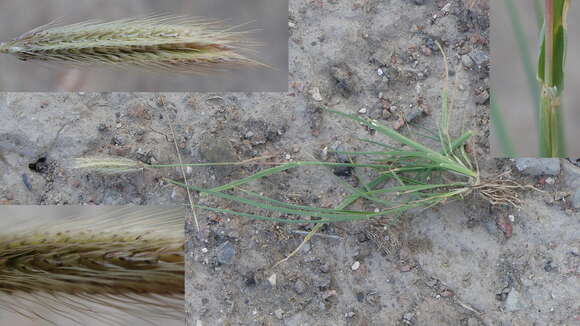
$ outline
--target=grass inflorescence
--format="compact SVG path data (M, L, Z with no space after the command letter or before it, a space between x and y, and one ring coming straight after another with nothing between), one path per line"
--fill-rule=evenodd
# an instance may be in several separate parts
M0 43L0 53L12 54L25 61L34 60L65 63L77 65L101 65L143 68L149 70L161 70L188 73L197 73L220 68L233 68L251 65L251 66L262 65L243 54L245 48L254 44L247 40L247 32L235 31L234 27L223 27L219 24L198 19L170 16L151 16L142 18L134 18L111 21L90 21L67 25L60 25L53 23L32 30L11 41Z
M32 318L44 318L42 311L54 313L75 321L75 314L86 315L112 323L119 321L113 316L95 313L94 304L142 318L182 318L184 313L183 301L184 291L184 253L183 214L181 210L169 209L148 209L124 215L116 213L109 217L70 220L50 225L38 224L18 229L3 230L0 234L0 308L5 308Z

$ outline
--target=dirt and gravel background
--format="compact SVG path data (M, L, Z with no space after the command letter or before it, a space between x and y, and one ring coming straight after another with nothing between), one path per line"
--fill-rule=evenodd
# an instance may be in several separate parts
M445 69L436 42L442 43L450 64L454 93L453 129L469 128L477 132L471 148L484 175L510 170L518 182L534 185L545 192L525 192L522 210L493 208L472 198L431 209L410 212L392 226L388 217L374 221L328 225L293 258L275 268L271 267L298 246L311 225L290 225L256 221L220 214L198 211L201 231L197 231L192 220L186 226L189 272L186 285L188 325L574 325L580 323L578 209L580 205L580 172L574 160L496 160L489 158L489 1L430 0L344 1L298 0L289 2L290 64L289 93L148 93L4 94L0 106L4 124L0 124L0 199L3 204L148 204L187 203L187 193L166 183L163 177L182 178L178 169L137 172L120 176L105 176L68 169L69 158L86 155L118 155L154 164L178 161L170 126L174 126L179 152L186 162L237 161L272 154L277 161L321 159L331 161L340 159L327 150L374 150L356 138L384 139L357 124L321 111L322 106L373 118L416 138L420 127L435 130L439 112ZM347 193L340 182L356 183L352 171L304 168L272 176L250 185L253 190L299 204L334 207ZM265 167L257 165L186 169L189 181L207 188L246 176ZM228 203L195 197L206 204L218 204L225 208L238 208ZM374 210L368 203L357 202L352 208Z
M248 48L244 53L250 57L272 68L244 67L220 71L216 73L199 75L141 71L137 69L115 69L100 67L78 69L64 65L21 61L16 57L4 54L0 56L0 91L11 91L180 91L287 91L288 59L287 0L241 0L237 1L221 0L202 1L184 0L161 1L153 0L126 0L121 2L108 0L88 1L62 0L50 0L39 2L34 0L0 1L0 42L11 40L35 28L57 20L62 24L70 24L90 20L110 20L157 15L169 15L201 18L221 22L226 26L239 26L238 31L250 31L248 38L261 46Z

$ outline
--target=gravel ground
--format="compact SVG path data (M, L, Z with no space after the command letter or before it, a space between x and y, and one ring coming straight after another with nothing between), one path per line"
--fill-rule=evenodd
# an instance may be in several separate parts
M385 220L328 225L289 261L271 268L299 245L310 226L260 222L222 214L198 212L202 231L198 232L191 220L186 226L190 272L186 283L188 325L534 325L571 325L579 323L579 269L578 212L574 206L580 172L574 161L518 161L489 159L488 79L489 75L489 1L432 0L342 1L295 0L290 2L290 90L286 93L203 93L7 94L1 110L5 122L0 126L0 166L7 172L0 174L0 200L6 204L148 204L187 203L187 193L164 182L163 177L182 178L179 170L148 171L116 176L100 176L66 168L71 156L113 154L149 162L177 162L170 125L174 125L179 151L184 161L195 162L243 160L270 154L278 160L337 159L332 155L324 156L325 149L364 150L373 148L357 141L357 137L383 139L357 124L320 111L323 106L376 119L413 136L417 126L435 130L440 106L444 75L443 59L434 42L441 42L449 59L454 89L453 129L470 128L476 132L472 150L484 175L512 169L515 180L545 190L523 194L524 205L521 210L495 208L471 198L432 209L409 212L395 226L385 227ZM347 193L330 170L307 167L272 176L251 185L251 189L300 204L333 207ZM187 169L190 181L205 187L223 184L264 168L256 165ZM353 208L374 209L367 203L359 202ZM347 173L343 180L355 182Z

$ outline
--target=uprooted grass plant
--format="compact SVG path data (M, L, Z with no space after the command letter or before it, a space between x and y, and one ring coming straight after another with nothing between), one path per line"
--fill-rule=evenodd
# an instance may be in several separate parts
M195 206L201 209L215 212L232 214L258 220L293 223L328 223L363 220L388 215L399 215L413 208L423 208L465 198L469 195L474 194L495 205L519 206L520 200L518 192L527 187L510 180L506 173L490 177L483 177L480 173L477 163L465 148L472 134L469 130L456 137L451 137L449 125L451 109L447 81L442 94L442 105L440 115L440 121L437 132L431 131L429 137L438 141L440 147L436 149L427 146L373 120L325 108L327 113L346 118L375 131L380 135L397 143L393 145L379 139L361 139L361 141L377 147L375 151L340 153L355 158L350 162L301 161L276 164L276 166L260 171L252 175L215 188L207 189L173 180L167 180L173 184L227 201L235 203L237 207L245 207L266 211L273 214L255 214L248 210L238 209L234 210L221 207ZM323 208L299 205L274 199L242 187L256 180L291 169L308 166L341 167L375 170L377 176L369 182L362 182L362 186L354 187L339 179L341 184L351 193L336 208ZM80 158L75 161L74 167L88 169L103 173L114 173L152 168L174 167L174 164L162 165L149 165L139 162L121 159L122 164L114 165L116 158ZM366 199L380 209L376 211L363 211L349 210L348 206L359 199ZM195 163L176 166L206 166L237 163Z
M122 67L137 67L149 70L162 70L183 73L197 73L220 68L236 68L244 66L252 66L263 65L243 54L249 46L256 45L247 39L247 32L236 31L236 27L222 27L219 23L190 18L170 16L149 16L151 17L125 19L113 21L90 21L67 25L52 23L34 29L8 42L0 43L0 53L12 54L25 61L32 60L79 65L102 65Z
M133 209L116 211L110 215L91 218L76 218L50 224L41 218L22 226L7 227L0 230L0 307L34 319L42 318L50 322L54 315L79 323L79 318L86 316L111 324L122 324L126 315L145 319L180 319L184 317L184 256L183 209L157 209L149 208L137 211ZM14 220L15 225L23 222Z

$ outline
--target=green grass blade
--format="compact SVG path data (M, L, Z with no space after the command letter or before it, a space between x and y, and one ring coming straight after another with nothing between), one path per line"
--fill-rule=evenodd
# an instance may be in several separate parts
M345 214L341 211L335 210L331 213L325 211L323 212L319 211L298 209L300 208L296 205L290 204L285 205L293 208L275 206L251 200L241 197L227 194L222 192L218 192L201 188L193 185L188 185L173 180L167 179L168 182L186 188L197 191L201 193L206 193L216 197L236 202L250 206L266 210L285 214L289 214L303 216L308 216L324 218L331 220L344 217L344 215L352 216L354 215L359 216L365 216L368 218L373 215L360 212L348 212Z
M366 189L372 189L376 187L380 184L388 180L393 177L392 176L391 174L383 174L368 183L363 186ZM361 197L358 192L353 194L352 194L344 199L338 207L347 207Z
M303 161L297 162L286 163L276 167L266 169L258 172L248 177L237 180L221 186L216 187L211 189L213 191L222 191L234 188L261 178L285 171L290 169L295 168L302 166L329 166L352 167L361 167L378 168L382 168L383 166L379 164L368 164L346 163L327 162L311 161Z
M425 153L429 159L440 164L442 167L470 177L475 177L477 173L461 165L449 158L431 149L408 138L390 128L381 125L373 121L366 120L356 116L347 114L326 108L323 109L325 110L350 119L361 123L398 142L406 145L416 150L416 151Z
M362 138L358 138L359 141L368 143L376 145L387 149L394 150L399 150L399 148L392 146L376 141L370 139Z
M328 208L322 208L302 205L292 204L274 199L248 190L240 189L245 193L252 197L258 198L263 201L269 202L278 206L290 208L295 209L300 209L305 211L309 211L325 213L336 213L338 209ZM354 214L360 214L356 211L344 210L339 210L347 215L349 213Z

